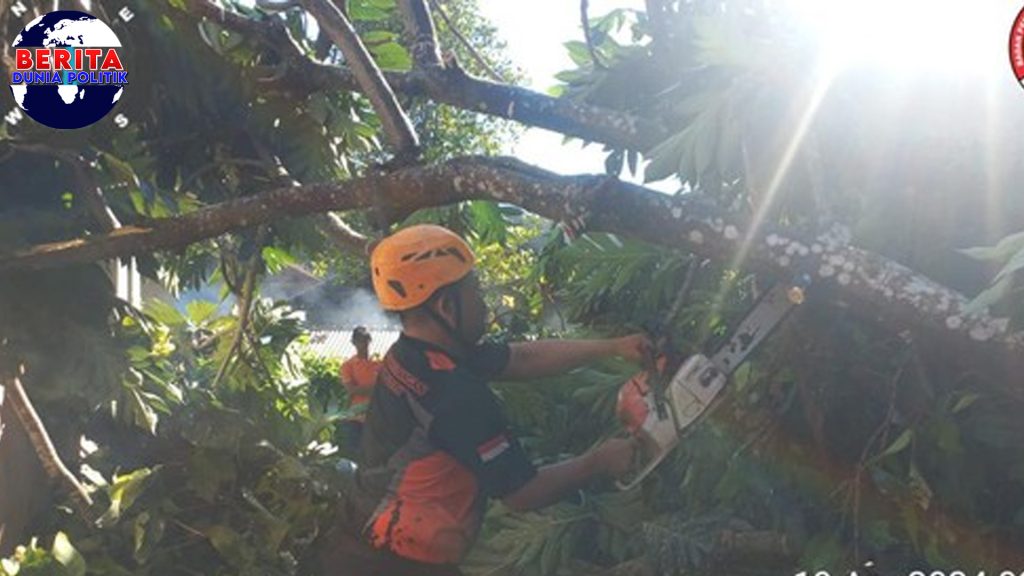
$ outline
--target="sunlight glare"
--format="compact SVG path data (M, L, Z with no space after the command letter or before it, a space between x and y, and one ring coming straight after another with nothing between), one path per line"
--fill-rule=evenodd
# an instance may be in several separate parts
M1006 58L1006 42L1013 15L1012 5L999 0L859 0L784 0L802 27L813 35L821 43L825 60L837 68L861 64L876 65L892 68L937 69L955 72L989 70L995 65L1004 66Z

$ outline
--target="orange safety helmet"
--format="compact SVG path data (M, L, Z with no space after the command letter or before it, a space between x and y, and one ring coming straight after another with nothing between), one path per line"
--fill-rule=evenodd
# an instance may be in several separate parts
M415 225L396 232L380 241L371 254L371 273L374 289L383 308L390 311L400 311L412 309L427 301L440 288L459 281L473 270L475 260L472 250L462 238L446 228L435 225Z

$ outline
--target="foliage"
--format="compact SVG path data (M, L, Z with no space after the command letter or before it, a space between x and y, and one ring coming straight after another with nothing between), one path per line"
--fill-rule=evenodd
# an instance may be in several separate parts
M219 384L211 385L237 327L237 317L216 315L216 303L192 301L183 315L168 304L154 303L144 315L125 316L117 329L118 337L131 344L125 350L130 363L125 392L110 401L94 399L95 418L85 433L100 446L82 460L97 506L106 508L95 529L63 515L50 519L65 526L78 549L73 573L121 574L166 574L175 570L196 573L293 574L300 554L330 515L333 458L322 448L341 412L327 413L308 398L314 380L323 379L329 364L306 364L306 375L295 375L289 346L301 332L299 326L284 307L258 302L249 323L259 349L250 349ZM8 563L22 563L22 574L36 565L50 567L44 552L18 552ZM71 546L61 532L51 556L64 565ZM112 419L103 406L120 406L121 419Z
M1024 267L1024 232L1008 235L992 247L978 247L962 250L969 257L1001 267L993 279L989 287L977 295L971 303L971 310L978 311L997 304L1001 304L1012 307L1010 312L1015 312L1014 318L1019 325L1022 311L1010 297L1018 294L1021 290L1018 279L1020 270Z
M287 306L257 299L250 310L221 311L242 301L247 273L258 279L296 261L348 284L366 284L365 261L340 254L301 218L138 259L143 271L175 292L207 283L222 287L222 302L193 301L184 310L155 302L138 311L117 300L101 265L5 275L0 284L0 353L28 366L24 379L62 454L86 477L102 519L93 527L56 506L32 528L39 537L0 563L6 574L296 574L303 554L332 517L337 498L330 426L345 415L334 364L292 353L304 329ZM915 567L974 569L1005 565L1024 536L1024 473L1019 399L996 393L992 376L970 370L924 343L880 332L850 309L807 305L736 375L724 400L640 490L621 494L599 483L547 510L520 515L493 505L467 570L476 573L560 574L593 571L643 556L665 574L713 569L722 532L764 531L784 536L795 548L785 568L845 570L871 558L883 573ZM706 205L800 232L839 222L853 229L856 241L963 290L979 290L989 281L982 261L1001 269L978 303L1015 312L1022 238L1011 233L1024 207L1011 185L1018 177L1019 149L1010 141L990 142L969 113L978 98L930 78L901 79L900 89L950 97L892 111L893 94L858 70L831 77L825 101L811 43L795 32L773 2L650 2L667 8L661 18L623 9L591 19L592 46L571 40L566 47L576 68L559 74L561 96L645 115L670 128L663 141L645 151L609 149L609 173L645 171L648 180L677 175L694 211ZM138 225L283 185L356 176L382 160L378 120L361 95L317 92L296 99L294 86L272 80L280 57L272 48L198 20L174 1L128 3L138 16L124 35L143 65L123 106L129 127L104 123L59 139L29 122L6 127L0 241L9 249L96 232L66 150L82 153L122 223ZM597 336L636 330L648 320L660 320L684 354L711 349L772 280L672 250L605 234L585 234L570 243L558 227L507 205L478 201L415 213L408 221L440 222L468 236L475 249L498 337ZM613 414L617 388L637 368L611 360L557 378L495 386L516 430L539 464L580 453L617 430ZM419 100L406 103L431 160L498 151L514 131L503 122ZM393 0L349 1L352 18L381 67L408 68ZM517 75L472 0L442 2L455 24L499 74L513 81ZM297 9L271 14L238 1L238 12L281 21L302 49L336 64ZM442 39L466 70L485 73L441 21ZM376 216L370 211L345 217L358 231L375 232ZM983 202L963 192L981 184L991 196ZM4 32L18 25L4 12Z

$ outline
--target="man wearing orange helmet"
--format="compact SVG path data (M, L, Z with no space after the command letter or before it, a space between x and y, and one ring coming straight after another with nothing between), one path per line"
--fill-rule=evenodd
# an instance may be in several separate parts
M364 473L383 469L389 485L362 532L374 553L349 560L345 574L385 575L418 574L428 575L459 574L457 567L478 534L487 498L498 498L514 510L531 510L550 505L596 476L619 477L629 470L634 450L633 440L609 439L592 451L557 464L536 468L510 431L497 399L487 384L491 379L520 380L555 375L605 356L616 355L639 362L649 344L642 334L609 340L539 341L506 345L478 343L485 330L487 310L474 269L474 254L463 239L441 226L416 225L402 230L379 242L371 256L371 277L382 307L400 314L404 330L383 361L368 413L363 442Z

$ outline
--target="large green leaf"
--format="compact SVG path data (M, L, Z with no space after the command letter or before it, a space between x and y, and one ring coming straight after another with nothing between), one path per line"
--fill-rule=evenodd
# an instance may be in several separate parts
M123 514L127 511L146 488L149 480L156 469L140 468L128 474L115 476L108 490L110 505L105 514L96 523L101 526L110 526L117 523Z
M64 567L64 576L85 576L87 567L85 560L75 547L71 543L67 536L64 532L58 532L54 539L51 552L55 560Z

